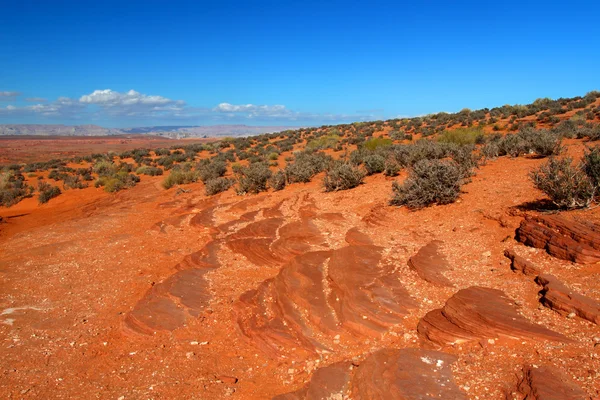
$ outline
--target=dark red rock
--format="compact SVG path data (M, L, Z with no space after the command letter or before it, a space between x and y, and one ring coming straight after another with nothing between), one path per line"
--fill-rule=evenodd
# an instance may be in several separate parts
M289 393L276 396L272 400L301 400L332 399L341 398L348 389L350 381L352 364L349 362L339 362L325 367L319 368L312 376L308 384L296 391Z
M468 341L502 336L512 338L543 339L559 341L569 341L566 337L529 321L518 313L515 304L500 290L474 286L457 292L446 303L443 308L431 311L422 318L418 325L417 331L423 338L441 346Z
M531 276L535 277L540 273L539 269L533 264L522 257L517 255L513 250L506 249L504 252L504 255L511 260L511 269L516 272L520 272L527 276Z
M517 231L517 240L529 246L544 249L551 255L561 259L586 264L600 262L600 227L592 224L584 224L560 215L551 215L549 216L526 216Z
M445 257L440 250L441 241L434 240L423 247L414 255L408 260L408 265L411 269L415 270L420 277L426 281L439 286L450 287L454 285L443 275L443 272L449 269L449 265Z
M436 351L417 349L384 349L369 355L358 367L352 368L351 362L342 362L321 368L314 373L309 383L297 391L275 397L274 400L340 399L345 398L360 400L414 400L440 398L457 400L466 399L465 395L454 382L450 365L456 361L456 356Z
M536 282L544 288L541 290L542 297L539 301L544 305L564 315L573 313L582 318L596 324L600 324L600 302L594 300L577 293L570 289L555 277L548 274L537 276Z
M361 363L351 381L351 398L359 400L391 399L414 400L439 398L440 399L466 399L465 395L454 382L450 365L456 361L456 356L436 351L417 349L404 349L400 350L384 349L374 353Z
M564 373L554 367L544 366L536 368L527 365L523 370L523 376L518 383L516 391L528 400L582 400L590 398L585 392L571 381Z

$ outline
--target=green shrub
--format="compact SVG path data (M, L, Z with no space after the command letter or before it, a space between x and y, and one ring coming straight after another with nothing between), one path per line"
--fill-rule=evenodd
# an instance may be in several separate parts
M218 178L213 178L206 181L205 186L205 194L208 196L214 195L225 191L229 189L233 185L235 181L233 179L229 179L221 177L216 177Z
M463 177L461 170L453 160L421 160L414 165L405 182L401 185L397 182L392 183L393 197L390 204L402 206L404 205L411 209L417 209L425 207L432 204L448 204L453 202L458 198Z
M331 134L330 135L322 136L316 139L311 140L306 146L308 150L322 150L336 147L340 139L339 135Z
M328 171L327 169L323 182L325 189L327 192L350 189L355 187L362 183L365 175L365 173L358 168L347 162L337 161L333 165Z
M484 134L481 128L459 128L452 130L446 130L439 135L438 141L444 143L453 143L463 145L481 143L484 137Z
M182 169L175 169L163 180L162 185L166 190L176 185L187 184L195 182L198 180L198 171L186 171Z
M273 174L265 163L254 163L245 168L241 168L238 174L238 194L255 193L266 191L267 187L267 182L271 176Z
M145 165L147 166L143 166L136 169L136 174L139 175L158 176L163 175L163 171L161 168L149 166Z
M594 197L596 188L590 179L582 169L581 165L574 166L571 158L567 157L562 159L552 158L546 163L530 173L530 177L536 187L548 195L554 204L561 208L571 209L576 208L586 207L590 204Z
M361 147L371 151L374 151L381 148L385 148L389 147L393 144L393 140L388 138L376 137L378 138L372 138L368 140L361 144Z
M286 176L284 172L285 171L280 170L273 174L269 180L269 186L272 188L276 191L278 191L284 189L286 185Z

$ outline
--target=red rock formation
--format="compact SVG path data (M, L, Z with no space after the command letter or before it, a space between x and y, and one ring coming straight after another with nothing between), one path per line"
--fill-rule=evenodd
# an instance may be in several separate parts
M544 366L536 368L527 365L523 370L523 378L518 382L516 390L512 394L516 392L522 396L525 396L525 400L583 400L589 398L583 390L577 386L563 373L554 367Z
M422 337L441 346L473 340L503 336L513 338L545 339L560 341L569 341L564 336L532 323L518 313L514 303L500 290L474 286L457 292L446 303L443 308L431 311L422 318L418 325L417 330Z
M188 317L197 317L206 306L211 297L208 283L204 277L205 274L219 266L216 256L219 243L214 241L207 244L202 250L187 256L176 268L180 270L162 282L152 286L141 300L135 306L125 319L125 326L139 333L150 334L162 330L172 330L182 327Z
M453 285L442 273L450 268L445 256L440 251L440 246L442 242L438 240L434 240L423 247L414 255L408 260L408 265L411 269L415 270L420 277L426 281L439 286L444 286L451 287Z
M516 272L520 272L527 276L537 276L540 272L537 267L533 265L533 264L522 257L517 255L513 250L506 249L504 252L504 255L511 260L511 269Z
M600 324L600 303L594 300L573 291L553 276L548 274L544 274L537 277L535 282L544 287L541 292L542 296L540 302L544 305L564 315L573 313L582 318L596 324Z
M359 340L369 337L378 337L393 325L401 323L402 319L415 304L400 283L391 266L380 266L381 248L370 245L346 247L332 251L311 252L298 256L285 265L277 276L264 282L257 289L244 293L236 305L239 326L243 334L260 348L274 356L294 347L307 354L337 346L341 340Z
M370 355L357 368L352 368L352 364L348 362L340 362L317 370L307 385L297 391L275 397L274 400L336 399L349 398L360 400L413 400L435 398L459 400L467 398L454 383L450 365L456 361L456 357L445 353L435 351L418 349L383 349Z
M600 261L600 227L593 225L589 225L577 222L560 215L551 215L549 216L526 216L517 231L517 239L524 244L534 247L544 249L553 256L566 260L585 264L594 263Z

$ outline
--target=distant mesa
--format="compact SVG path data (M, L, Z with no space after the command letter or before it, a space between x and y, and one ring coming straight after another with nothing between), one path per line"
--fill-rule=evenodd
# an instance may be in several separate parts
M301 127L281 126L259 126L237 125L191 126L157 126L122 128L106 128L95 125L79 125L43 124L5 124L0 126L0 136L104 136L134 134L143 134L163 136L175 138L194 137L240 137L271 133L300 128Z

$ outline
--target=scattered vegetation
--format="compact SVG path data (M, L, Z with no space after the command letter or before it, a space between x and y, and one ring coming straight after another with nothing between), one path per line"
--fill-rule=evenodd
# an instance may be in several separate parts
M458 198L463 179L463 175L460 168L454 161L446 160L422 160L415 163L411 170L407 179L402 185L396 182L393 183L393 197L390 204L401 206L406 206L411 209L419 209L434 204L448 204L453 202Z
M42 204L47 203L51 199L56 197L60 195L61 191L59 187L50 185L46 182L39 182L38 187L39 194L38 199L39 203Z
M365 176L365 173L355 166L350 163L342 161L336 161L333 165L326 173L323 182L326 192L351 189L362 183Z

